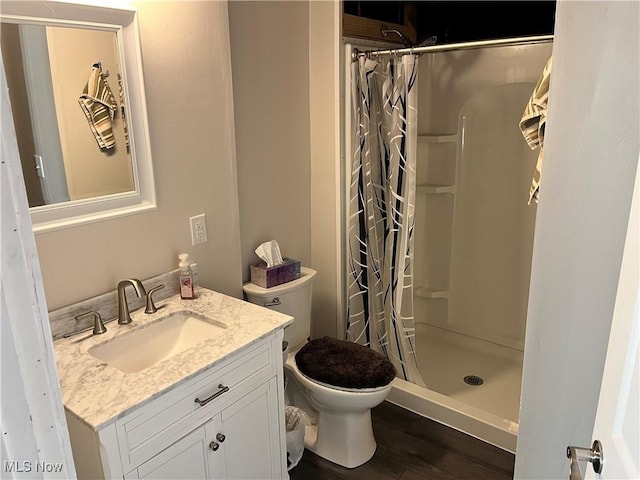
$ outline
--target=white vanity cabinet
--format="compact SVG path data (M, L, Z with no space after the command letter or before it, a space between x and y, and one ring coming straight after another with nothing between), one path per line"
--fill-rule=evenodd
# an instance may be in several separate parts
M234 353L213 367L199 373L121 417L94 433L71 414L67 414L78 478L171 479L287 479L282 361L281 349L282 335L281 328L255 343Z
M277 382L273 379L256 388L250 393L231 405L204 425L179 440L125 476L126 479L163 479L208 478L254 479L281 478L279 456L278 439L273 437L278 431L271 425L277 398L275 391Z

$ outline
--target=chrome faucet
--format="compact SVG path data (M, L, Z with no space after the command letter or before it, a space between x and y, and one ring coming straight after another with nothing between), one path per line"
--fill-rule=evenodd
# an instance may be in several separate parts
M118 297L118 324L124 325L132 322L129 311L126 295L126 287L129 285L133 286L137 296L140 298L146 296L146 291L141 281L137 279L126 279L119 282L117 287Z

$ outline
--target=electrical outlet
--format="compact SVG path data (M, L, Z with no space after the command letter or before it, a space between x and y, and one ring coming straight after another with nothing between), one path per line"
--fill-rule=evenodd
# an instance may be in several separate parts
M195 245L207 242L208 240L205 217L205 214L201 214L196 216L190 217L190 224L192 241L192 245L196 246Z

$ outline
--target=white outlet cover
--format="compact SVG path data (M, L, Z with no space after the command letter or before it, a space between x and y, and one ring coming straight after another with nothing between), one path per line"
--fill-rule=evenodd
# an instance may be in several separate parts
M201 214L189 218L192 243L193 246L203 243L207 242L208 240L205 215Z

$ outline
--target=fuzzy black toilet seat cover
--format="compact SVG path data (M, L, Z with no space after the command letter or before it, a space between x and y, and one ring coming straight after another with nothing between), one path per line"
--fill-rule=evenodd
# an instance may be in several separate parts
M338 387L358 389L382 387L388 385L393 379L396 373L393 364L381 354L365 346L348 341L332 338L326 337L311 340L298 351L295 357L298 369L306 376L320 382Z

